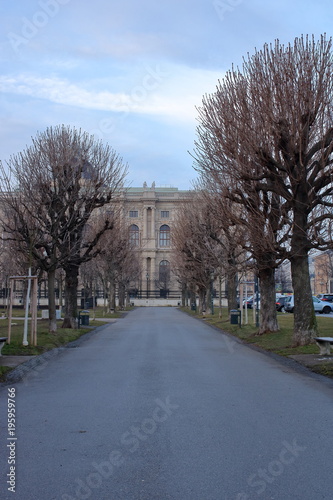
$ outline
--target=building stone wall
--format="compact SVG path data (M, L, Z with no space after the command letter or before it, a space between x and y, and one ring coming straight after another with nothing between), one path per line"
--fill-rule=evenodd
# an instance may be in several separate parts
M318 294L333 293L333 251L329 250L328 251L322 252L318 254L313 257L313 276L312 283L313 293Z
M191 191L182 191L174 187L156 187L154 183L149 187L145 182L141 188L137 187L128 188L122 194L121 199L124 220L130 234L131 241L136 242L135 247L140 254L141 266L141 281L139 285L141 296L151 298L180 296L179 284L172 270L172 230L178 207L191 196ZM167 272L163 265L168 267L167 262L170 266L170 279L166 279ZM133 230L133 226L137 227L138 231Z

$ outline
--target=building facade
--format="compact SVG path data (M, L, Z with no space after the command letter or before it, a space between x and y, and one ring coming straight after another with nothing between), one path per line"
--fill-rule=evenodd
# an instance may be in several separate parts
M124 220L129 232L130 241L139 254L141 269L141 279L132 293L133 298L150 299L164 298L169 299L180 299L180 286L172 268L172 231L178 207L191 196L191 191L182 191L174 187L156 187L154 182L149 188L146 182L141 188L135 187L126 189L121 196L121 200Z
M312 258L313 263L312 284L313 293L317 295L318 294L333 293L333 251L328 249L327 251L319 253Z

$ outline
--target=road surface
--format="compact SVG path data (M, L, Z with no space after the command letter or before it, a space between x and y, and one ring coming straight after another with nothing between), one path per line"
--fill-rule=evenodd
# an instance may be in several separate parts
M331 499L333 495L332 453L333 392L331 383L296 370L240 343L174 308L137 308L114 324L103 326L79 347L66 349L33 371L21 382L0 388L1 405L0 410L1 437L0 441L1 499L34 500L244 500L252 499L299 500ZM15 432L12 437L8 435L7 414L8 396L15 401Z

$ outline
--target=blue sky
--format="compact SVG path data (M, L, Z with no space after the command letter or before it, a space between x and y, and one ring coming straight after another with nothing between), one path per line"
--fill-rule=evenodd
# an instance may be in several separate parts
M284 43L292 42L295 37L304 34L313 34L318 38L322 32L332 36L333 6L332 1L281 0L277 1L251 0L171 0L167 1L103 0L17 0L0 2L1 37L0 42L0 65L1 113L0 129L1 149L0 158L3 162L29 145L32 137L49 126L64 124L83 129L110 144L129 165L128 184L134 186L155 182L157 186L174 186L188 190L196 176L188 150L193 150L197 115L196 106L200 106L203 94L214 92L217 82L232 65L241 65L243 57L277 38Z

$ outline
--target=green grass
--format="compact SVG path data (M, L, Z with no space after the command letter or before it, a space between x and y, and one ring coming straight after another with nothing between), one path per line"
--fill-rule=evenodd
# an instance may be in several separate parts
M12 321L11 336L11 343L4 346L2 350L2 355L13 355L17 356L24 355L37 355L75 340L91 329L84 328L76 329L61 329L61 321L58 322L58 329L56 334L50 334L48 331L48 320L38 320L37 325L37 346L30 345L30 321L29 323L28 338L29 346L22 346L24 321L20 320ZM8 319L0 319L0 336L8 336ZM0 366L1 364L1 357L0 359Z
M10 367L4 366L0 366L0 382L6 381L5 380L5 374L13 369Z
M62 320L57 321L57 331L55 335L48 332L48 319L38 319L37 324L37 346L30 345L30 320L28 328L28 338L29 346L22 346L24 321L17 318L24 318L24 312L23 308L13 308L11 335L11 343L4 346L2 350L2 355L37 355L52 349L66 344L78 338L92 329L82 327L79 329L61 329ZM117 311L113 313L105 313L103 306L95 309L95 317L101 320L93 320L94 311L89 309L89 327L97 327L103 325L103 319L120 318L123 316L125 311ZM0 310L0 336L8 337L8 318L2 317L2 313ZM41 311L39 311L39 318L41 315ZM0 359L0 367L1 365L1 357Z
M53 335L48 332L48 320L38 320L37 325L37 346L30 345L30 325L29 323L28 338L29 346L22 346L24 323L24 321L20 320L15 320L16 325L12 323L11 334L11 344L5 344L2 350L2 355L23 356L30 356L43 354L45 352L68 343L76 339L91 330L86 328L78 329L61 329L61 321L58 322L58 328L57 333ZM8 336L8 320L0 318L0 336ZM12 367L1 366L1 361L2 357L0 357L0 381L4 381L6 377L6 373L13 369Z
M315 365L311 367L311 370L315 372L328 377L333 378L333 364L331 363L326 363L319 365Z

